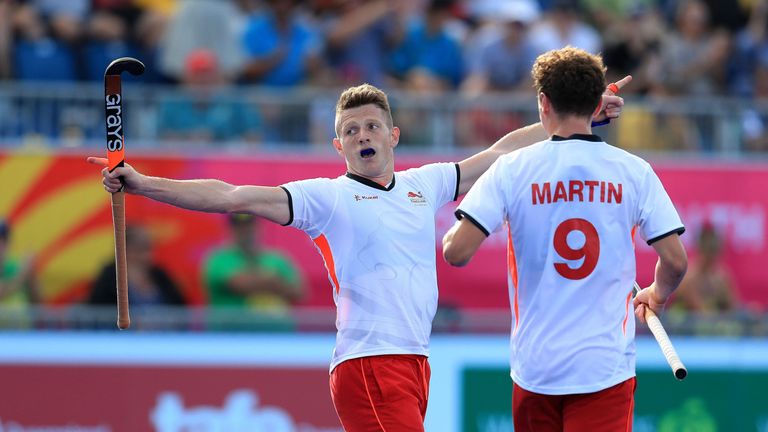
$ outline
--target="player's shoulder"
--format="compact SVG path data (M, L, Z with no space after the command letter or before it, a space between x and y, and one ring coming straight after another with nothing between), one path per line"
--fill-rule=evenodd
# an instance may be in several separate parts
M321 177L306 179L292 181L284 184L283 187L289 189L297 188L302 190L315 192L320 191L324 191L326 192L337 189L342 186L346 178L345 176L340 176L336 178L331 178Z
M433 163L429 163L419 166L396 172L397 176L402 179L417 179L432 176L441 176L448 172L452 172L456 170L457 164L453 162L437 162Z
M498 165L508 165L531 159L536 159L540 158L542 154L547 153L553 149L548 140L544 140L505 154L499 157L497 161Z
M623 161L627 164L636 166L638 168L647 169L651 168L650 164L643 158L630 152L629 151L610 144L606 142L603 151L608 154L609 154L615 158Z
M323 177L319 177L302 180L297 180L296 183L316 184L325 185L340 184L349 180L348 176L344 175L339 176L334 178Z
M411 174L429 171L449 169L457 164L454 162L430 162L418 166L399 171L396 171L400 174Z

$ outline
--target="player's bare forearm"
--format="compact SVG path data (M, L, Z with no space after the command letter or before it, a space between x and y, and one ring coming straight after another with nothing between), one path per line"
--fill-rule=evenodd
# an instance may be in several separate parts
M236 186L216 179L178 180L148 176L140 173L127 163L125 166L117 168L110 172L107 168L102 169L103 185L108 192L114 193L122 189L128 193L141 195L160 202L191 210L216 213L247 213L262 217L280 224L288 223L290 216L289 200L286 191L277 187L253 186ZM107 161L103 158L90 157L87 161L105 167Z
M289 221L290 214L288 198L286 193L283 189L275 187L253 186L236 186L216 179L182 180L175 180L157 177L144 176L139 187L132 192L154 200L191 210L216 213L247 213L262 217L277 223L284 224Z
M652 245L660 257L656 265L655 276L656 294L666 300L680 284L687 270L687 256L684 248L677 234L673 234L656 242Z
M655 271L655 282L657 294L665 299L669 298L673 292L677 289L685 274L687 269L687 261L683 264L678 263L674 264L658 259Z
M215 179L189 180L176 180L157 177L144 176L134 187L126 189L131 193L144 196L151 199L186 209L205 212L222 213L235 212L242 209L238 209L232 197L236 186Z
M490 147L458 163L461 173L461 182L459 186L459 194L465 194L477 180L500 156L530 145L543 140L547 139L547 134L540 122L510 132L500 139Z
M523 127L508 133L493 144L487 151L495 153L497 158L502 155L544 140L548 138L547 133L541 123L539 122Z
M446 233L443 239L443 256L446 262L454 266L462 266L467 265L487 236L469 220L465 218L456 222L452 228Z
M679 286L687 270L687 256L678 234L673 234L651 244L659 256L656 268L654 282L647 288L640 291L633 301L636 316L645 323L645 308L649 308L657 314L661 313L669 297Z

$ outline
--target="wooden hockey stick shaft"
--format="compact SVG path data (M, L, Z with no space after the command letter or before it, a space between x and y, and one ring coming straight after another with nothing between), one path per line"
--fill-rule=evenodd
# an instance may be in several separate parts
M125 227L125 193L121 191L112 194L112 209L115 243L115 256L117 280L117 326L121 329L127 329L130 325L128 290Z

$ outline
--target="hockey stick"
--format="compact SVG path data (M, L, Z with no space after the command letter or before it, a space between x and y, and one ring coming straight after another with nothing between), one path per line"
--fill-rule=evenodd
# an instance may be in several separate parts
M657 316L650 308L646 306L645 311L645 318L648 326L659 345L668 363L672 369L675 377L679 380L683 380L687 375L687 370L680 359L665 330L662 324ZM641 290L637 282L634 282L634 292L636 296Z
M125 157L124 137L122 115L121 73L126 71L134 75L139 75L143 73L145 68L144 64L135 58L123 57L110 62L104 73L105 97L106 139L107 146L108 168L110 172L116 168L124 165ZM115 243L115 253L117 280L117 307L118 311L117 326L121 329L127 329L130 325L125 236L125 193L121 190L112 194L112 208Z

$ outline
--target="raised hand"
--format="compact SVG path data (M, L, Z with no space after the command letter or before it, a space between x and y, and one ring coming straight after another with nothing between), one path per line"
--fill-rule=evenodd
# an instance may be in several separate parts
M125 163L123 167L119 167L111 172L107 169L108 162L106 158L100 157L88 157L87 162L104 167L102 170L104 188L107 192L114 193L123 190L128 193L136 193L140 182L143 175L139 173L129 164Z
M620 116L624 102L623 98L619 97L618 95L621 89L629 83L632 79L632 75L628 75L616 82L609 84L603 94L601 104L602 109L597 115L593 117L593 121L598 123L610 119L618 118Z

